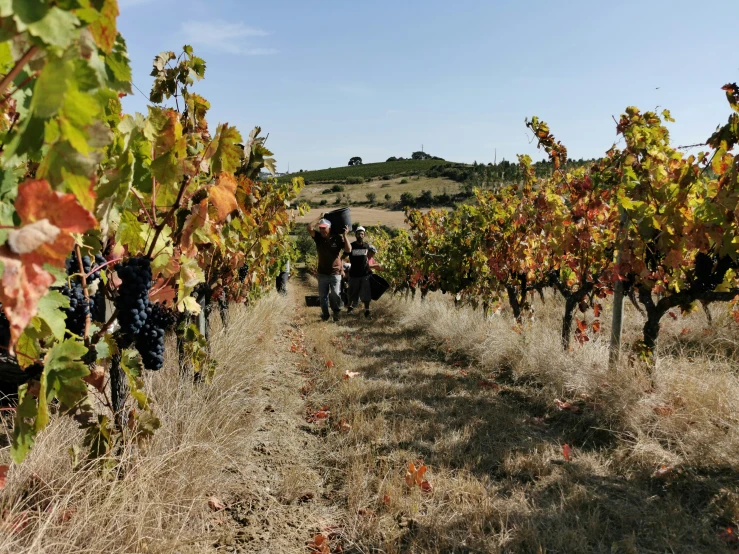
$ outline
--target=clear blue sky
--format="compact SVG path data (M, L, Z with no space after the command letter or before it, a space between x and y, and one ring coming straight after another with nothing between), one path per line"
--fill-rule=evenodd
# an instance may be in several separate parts
M279 171L343 166L356 154L366 163L409 154L424 145L424 151L457 162L488 162L522 153L541 159L523 122L535 114L546 121L574 158L600 156L616 140L614 120L628 104L644 109L669 108L677 123L670 125L674 144L702 142L728 117L729 109L721 85L739 80L739 56L736 49L739 0L716 0L703 4L685 0L602 1L424 0L121 0L119 27L128 44L135 85L149 94L151 62L155 54L190 44L207 62L206 78L194 89L212 102L209 123L228 122L247 134L256 124L269 134L268 146L274 151ZM138 93L124 101L126 111L146 111L146 98Z

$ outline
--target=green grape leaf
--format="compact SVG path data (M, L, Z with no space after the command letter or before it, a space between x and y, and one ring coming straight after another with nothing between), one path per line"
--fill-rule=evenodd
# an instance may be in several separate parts
M140 355L136 350L130 349L125 349L122 354L120 365L127 377L131 396L136 400L139 408L143 410L148 409L149 405L149 401L143 389L143 379L141 378L144 368Z
M69 78L74 75L74 69L71 62L51 55L49 60L37 79L34 86L34 93L32 97L30 109L36 117L45 118L53 117L62 107L69 85Z
M51 291L39 300L37 317L44 321L49 328L56 339L61 341L64 337L66 326L66 316L60 309L69 307L69 299L59 291Z
M90 374L88 366L79 359L89 350L82 343L74 339L69 339L57 344L46 354L44 361L44 370L41 377L41 392L39 396L39 417L41 417L41 406L42 402L50 403L53 398L57 398L63 409L72 409L89 393L86 384L82 378ZM40 425L37 419L37 430L41 430L46 423Z
M28 383L21 385L18 389L18 402L14 419L13 434L11 446L11 457L15 463L20 464L26 457L33 445L35 441L36 432L33 423L37 415L37 404L34 398L28 392Z
M131 253L143 251L146 245L144 233L144 226L137 218L134 212L127 210L121 214L121 218L117 233L116 241L126 246Z
M70 45L76 36L77 32L77 28L80 23L79 19L72 13L61 9L57 7L51 7L43 18L27 25L28 31L31 35L37 37L46 44L64 49ZM23 0L31 3L33 0Z
M211 165L212 173L216 175L222 172L232 173L239 167L243 153L243 149L238 144L242 142L242 138L237 129L229 127L228 124L223 124L218 127L216 135L206 151L204 157L211 160Z

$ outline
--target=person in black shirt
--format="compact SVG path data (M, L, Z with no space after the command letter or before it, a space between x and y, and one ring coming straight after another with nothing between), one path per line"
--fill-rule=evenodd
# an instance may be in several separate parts
M342 303L340 295L340 288L342 269L341 252L349 253L351 249L347 235L349 229L348 225L343 229L340 235L331 233L331 222L323 217L321 213L321 218L308 224L308 230L316 244L318 263L317 270L319 295L323 321L329 320L329 304L333 312L333 321L338 321Z
M370 280L371 271L368 260L371 251L377 251L365 239L366 235L366 231L364 227L359 226L355 231L355 236L357 240L352 243L349 258L351 266L349 270L349 277L348 304L347 311L350 312L357 307L360 300L364 303L365 310L364 313L365 317L370 317L370 303L371 299Z

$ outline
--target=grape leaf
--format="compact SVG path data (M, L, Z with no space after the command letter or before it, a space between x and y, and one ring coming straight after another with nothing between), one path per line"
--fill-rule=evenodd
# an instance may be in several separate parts
M211 166L213 174L218 174L222 172L232 173L239 167L243 150L238 144L242 142L242 138L237 129L229 127L228 124L223 124L218 127L216 135L211 143L208 147L205 154L205 159L211 160Z
M41 298L38 304L38 313L37 317L44 321L57 339L63 340L66 326L66 316L60 309L69 307L69 299L59 291L50 291L48 294Z
M35 442L35 435L34 426L31 422L35 419L37 412L37 405L35 399L28 392L28 383L21 385L18 389L18 402L15 415L13 429L13 436L11 446L11 457L13 461L19 464L24 460Z
M209 200L216 208L218 215L217 222L222 222L232 212L238 208L238 206L235 195L237 185L236 180L233 176L227 173L221 173L218 177L215 185L209 189Z
M53 117L62 107L69 85L69 79L74 73L74 68L71 62L51 55L36 81L34 87L34 93L32 97L30 109L37 117L44 118Z
M114 46L117 35L116 20L119 14L119 10L117 0L103 0L103 4L100 10L100 17L90 25L90 29L95 40L99 47L106 53L110 53Z
M72 13L54 6L50 8L43 18L27 25L28 31L31 35L37 37L45 43L54 46L65 49L71 44L75 37L77 28L80 23L79 19Z
M70 233L83 233L95 227L96 221L93 215L79 204L73 194L64 194L52 191L47 180L28 180L19 185L19 191L15 206L22 223L26 225L46 219L52 225L58 228L59 232L54 241L41 244L37 249L27 253L21 253L21 258L26 265L32 263L41 266L46 263L59 267L63 267L66 258L72 249L74 241Z
M137 253L143 251L146 245L146 242L143 231L143 224L139 222L135 213L131 211L125 211L121 214L121 218L117 234L117 241L127 247L130 253Z
M0 262L3 266L3 271L0 292L0 301L10 324L10 336L9 347L12 354L16 342L25 328L37 312L37 303L46 293L55 280L51 273L42 269L36 264L23 264L7 247L0 247Z

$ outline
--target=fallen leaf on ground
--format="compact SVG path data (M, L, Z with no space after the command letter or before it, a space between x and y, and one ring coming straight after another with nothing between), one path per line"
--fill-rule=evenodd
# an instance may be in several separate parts
M571 461L571 455L572 451L571 447L567 444L563 444L563 455L566 461Z
M658 405L660 406L655 406L653 409L654 413L661 416L667 416L671 415L674 411L672 408L666 405Z
M347 432L351 430L352 426L345 421L347 420L342 419L339 425L340 430L345 431Z
M208 505L212 510L217 511L225 509L225 506L221 500L215 496L211 496L208 500Z
M386 504L390 504L390 496L388 495L384 495L383 498L383 503Z
M0 490L1 490L5 487L7 478L7 474L9 470L9 465L5 464L1 465L0 466Z
M670 466L667 466L663 464L657 470L653 471L655 472L651 475L656 478L663 478L668 476L672 474L674 468Z
M313 538L311 542L307 545L309 552L313 553L324 554L330 554L330 550L326 536L320 534L316 534Z
M344 378L346 379L350 379L359 375L361 374L358 372L354 372L347 370L345 372Z
M334 362L330 359L326 361L326 368L330 368L334 367Z
M574 413L580 413L580 408L574 405L569 402L560 400L561 399L555 399L554 402L558 409L564 411L568 411Z
M423 480L419 485L422 491L422 492L429 493L433 491L433 486L427 480Z

